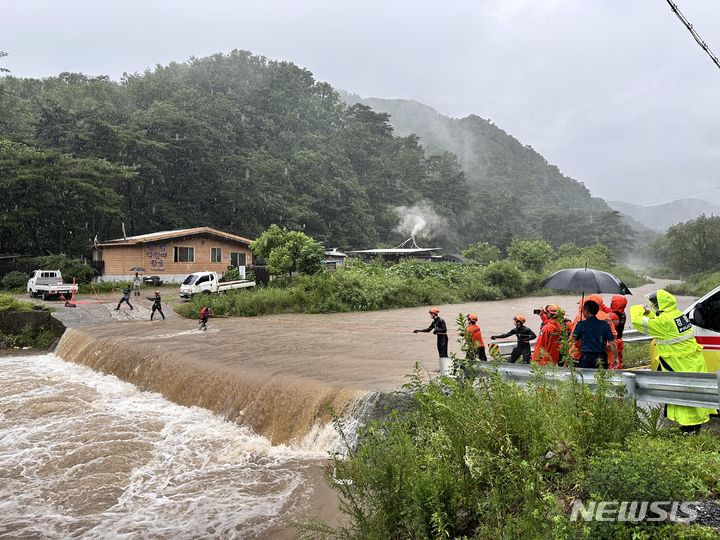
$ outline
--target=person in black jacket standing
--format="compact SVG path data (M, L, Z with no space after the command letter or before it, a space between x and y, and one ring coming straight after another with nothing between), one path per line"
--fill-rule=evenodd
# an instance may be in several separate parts
M165 317L162 308L160 292L156 290L154 297L146 297L153 302L152 306L152 310L150 320L153 320L156 311L158 311L164 321Z
M429 311L432 321L429 327L422 329L417 329L413 330L413 333L417 333L422 332L422 333L433 332L437 337L437 347L440 359L448 356L448 344L447 327L445 322L439 315L439 309L436 307L431 307Z
M513 319L515 324L515 328L504 334L491 336L491 340L506 338L515 335L517 338L517 345L513 349L511 353L509 362L514 363L522 356L524 363L529 363L531 356L530 341L536 338L536 334L529 328L525 326L526 318L522 315L516 315Z

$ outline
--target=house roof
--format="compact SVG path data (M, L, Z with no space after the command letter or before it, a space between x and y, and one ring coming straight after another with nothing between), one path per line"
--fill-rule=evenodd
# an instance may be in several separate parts
M344 253L337 250L337 248L332 248L334 249L326 251L323 253L327 256L334 257L339 257L344 258L342 257L347 257L347 254Z
M171 231L165 231L133 236L110 240L97 244L97 247L109 247L121 245L132 245L159 241L182 237L199 235L203 234L215 236L249 245L253 240L208 227L198 227L196 228L182 229Z
M350 251L350 253L367 254L378 254L401 255L409 255L423 253L428 253L442 249L440 248L422 248L418 246L413 236L410 237L399 245L393 248L382 248ZM409 245L412 247L405 247Z
M399 255L410 254L425 253L439 250L442 248L380 248L376 249L360 250L352 251L349 253L381 254L395 254Z

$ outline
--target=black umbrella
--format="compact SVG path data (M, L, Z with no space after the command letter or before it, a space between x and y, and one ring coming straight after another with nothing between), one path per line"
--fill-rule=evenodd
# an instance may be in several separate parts
M583 294L588 293L612 293L626 295L632 294L628 287L618 278L610 273L598 270L585 268L576 268L572 269L563 269L556 272L549 276L542 284L545 287L553 289L582 292Z
M146 269L142 267L138 266L137 266L129 269L130 272L146 272Z

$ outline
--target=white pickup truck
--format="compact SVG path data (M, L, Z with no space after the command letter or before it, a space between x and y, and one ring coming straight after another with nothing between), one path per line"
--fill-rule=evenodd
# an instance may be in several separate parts
M47 300L52 297L58 297L62 294L67 299L71 298L72 293L77 291L77 284L64 284L60 270L34 270L30 278L27 283L27 292L33 297L42 296L43 300Z
M256 285L255 281L244 280L221 282L217 273L209 271L191 273L183 282L180 288L180 298L191 298L193 295L201 293L207 294L214 293L220 293L235 289L239 289L253 287Z

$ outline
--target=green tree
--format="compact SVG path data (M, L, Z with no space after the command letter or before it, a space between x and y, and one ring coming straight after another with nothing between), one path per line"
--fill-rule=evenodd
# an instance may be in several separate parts
M123 219L123 198L112 189L117 183L132 180L134 171L99 159L74 157L54 151L39 150L23 145L0 139L0 211L0 252L28 254L65 253L72 256L84 255L91 246L94 236L111 237L119 234L120 224Z
M487 242L479 242L469 246L464 250L462 251L462 255L466 258L475 262L485 265L501 259L501 254L499 248Z
M543 240L524 240L514 239L509 247L507 253L510 260L516 261L521 264L524 268L538 272L542 271L543 267L549 262L553 254L553 248L549 243Z
M667 255L669 264L673 270L686 273L697 273L709 270L716 270L720 264L720 216L707 216L703 215L693 220L670 227L666 235L667 241Z
M315 273L322 269L322 263L324 252L323 245L300 231L293 231L285 229L273 224L269 229L259 236L251 246L255 257L266 260L272 273L283 275L287 274L291 276L295 272L310 274Z

